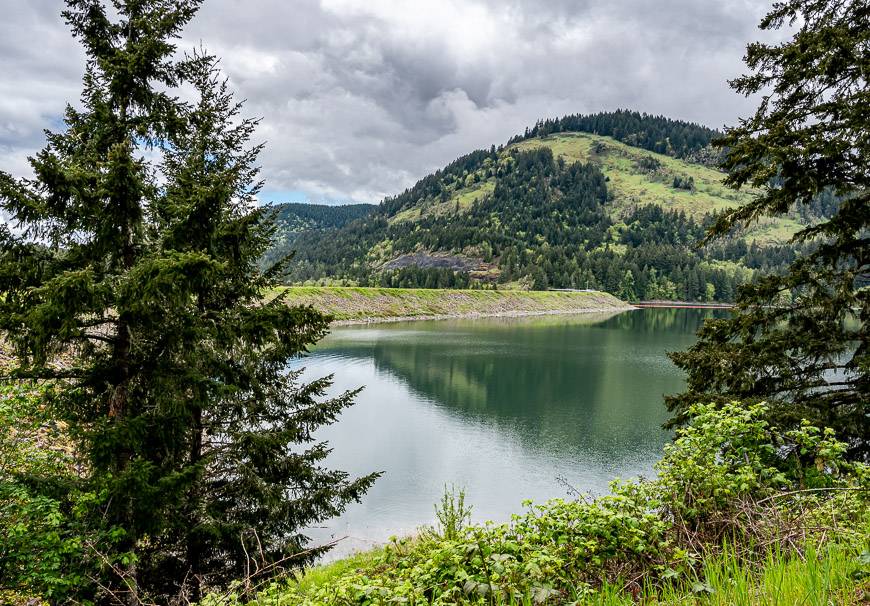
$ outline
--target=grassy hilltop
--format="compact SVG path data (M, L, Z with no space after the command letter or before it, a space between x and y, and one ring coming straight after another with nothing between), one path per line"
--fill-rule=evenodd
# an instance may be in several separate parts
M722 172L708 166L633 147L607 137L585 133L560 133L537 139L526 140L514 145L519 149L550 148L555 155L568 161L591 162L599 166L608 179L609 189L612 193L611 211L616 218L623 217L632 209L644 204L654 204L668 210L678 211L700 220L707 214L714 214L745 203L754 196L750 190L733 191L722 184L724 176ZM800 227L800 223L792 218L767 219L741 234L748 241L766 245L786 243ZM691 178L695 186L694 190L673 187L674 177L685 179Z

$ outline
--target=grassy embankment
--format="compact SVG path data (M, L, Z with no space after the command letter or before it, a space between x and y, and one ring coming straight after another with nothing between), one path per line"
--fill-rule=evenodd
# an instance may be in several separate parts
M294 286L281 289L293 304L310 305L344 323L426 318L540 315L560 313L578 313L592 311L617 311L631 307L608 293L596 292L512 291L432 289L369 288L361 287L312 287Z

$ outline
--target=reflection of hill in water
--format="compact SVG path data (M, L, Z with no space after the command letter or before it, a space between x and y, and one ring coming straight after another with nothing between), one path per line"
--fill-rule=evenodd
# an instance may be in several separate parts
M659 332L664 331L685 333L693 336L701 325L704 318L725 317L731 312L727 310L717 309L660 308L638 310L634 313L625 313L617 315L610 320L609 325L627 330L649 332Z
M667 417L661 395L681 388L681 377L663 353L691 344L704 311L657 309L602 316L549 316L526 319L416 323L373 329L369 328L341 330L317 348L342 357L371 358L379 370L399 378L413 391L454 414L483 423L493 423L517 433L524 442L549 450L590 451L622 459L633 451L659 447L662 443L661 422Z

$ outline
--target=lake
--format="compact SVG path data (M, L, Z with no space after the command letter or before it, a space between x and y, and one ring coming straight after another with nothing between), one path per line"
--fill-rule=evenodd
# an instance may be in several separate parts
M523 509L522 501L569 497L572 489L595 494L605 493L612 478L650 475L670 434L660 427L668 416L662 396L682 389L683 374L671 364L665 353L690 346L703 319L719 312L693 309L644 309L612 314L553 315L522 318L406 322L337 328L294 366L305 366L304 379L335 374L333 393L362 386L366 387L337 423L316 434L334 447L327 464L357 475L373 471L385 472L360 504L351 504L343 516L309 532L315 543L348 535L329 556L334 557L414 531L434 521L434 506L448 483L465 489L476 521L503 521Z

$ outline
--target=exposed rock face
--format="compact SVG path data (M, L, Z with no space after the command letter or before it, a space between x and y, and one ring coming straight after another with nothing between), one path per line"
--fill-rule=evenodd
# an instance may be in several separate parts
M422 268L444 268L456 271L466 271L468 272L481 269L483 265L482 260L453 255L441 254L431 254L416 252L418 253L404 254L386 263L383 267L385 269L399 269L414 266Z

